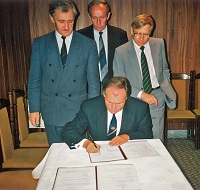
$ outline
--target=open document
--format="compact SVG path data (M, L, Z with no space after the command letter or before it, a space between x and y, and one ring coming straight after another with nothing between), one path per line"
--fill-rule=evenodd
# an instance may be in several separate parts
M127 159L126 156L120 146L111 146L107 144L102 144L100 150L100 152L96 153L89 153L90 161L93 163L101 162L105 162L114 161L123 160Z
M53 190L65 190L69 189L78 190L121 190L134 190L138 189L137 190L141 189L140 186L139 179L135 168L132 164L128 164L124 165L120 164L121 165L102 165L98 166L78 167L64 167L58 168L56 178L54 184Z
M101 145L100 152L98 153L89 153L89 155L91 163L104 162L116 161L121 160L131 159L136 158L140 158L151 157L160 156L158 152L151 146L147 140L133 140L135 141L130 141L120 146L111 146L107 144L99 144Z

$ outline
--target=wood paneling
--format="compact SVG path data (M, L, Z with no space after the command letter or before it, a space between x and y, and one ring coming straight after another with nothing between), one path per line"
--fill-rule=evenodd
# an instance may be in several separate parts
M172 72L176 73L180 72L189 74L191 70L195 69L198 74L200 70L200 24L199 20L200 16L200 0L119 0L107 0L110 4L112 12L112 16L109 22L112 25L123 28L127 33L130 40L131 38L130 27L133 17L142 13L149 13L155 18L156 26L153 36L156 37L164 38L166 42L168 60ZM54 26L49 19L48 10L48 2L51 0L20 0L16 1L12 0L6 1L0 0L1 37L0 42L0 67L1 65L0 74L1 79L0 88L0 96L4 98L8 90L21 87L24 82L27 82L30 62L31 40L36 37L47 33L53 30ZM87 4L92 0L74 0L79 10L80 14L76 25L76 29L80 29L91 24L88 16L87 9Z
M28 2L24 0L19 1L3 1L0 2L0 13L1 11L0 17L1 23L0 28L1 26L0 51L1 60L0 78L1 82L0 89L0 97L8 98L8 91L10 91L14 88L22 88L23 83L26 83L28 75L30 62L31 44L30 30L28 14L29 14L28 6Z

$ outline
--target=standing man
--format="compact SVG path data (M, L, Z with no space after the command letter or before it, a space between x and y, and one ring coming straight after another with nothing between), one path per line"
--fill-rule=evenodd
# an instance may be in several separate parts
M92 99L86 101L82 103L79 113L76 116L73 121L70 122L65 125L62 136L64 141L68 144L69 147L81 147L85 148L89 152L98 152L100 147L99 145L95 145L91 140L98 141L109 141L109 145L114 146L118 146L125 143L129 140L138 139L148 139L153 138L152 127L152 123L150 114L148 104L142 101L129 96L131 91L129 81L123 77L113 77L107 81L103 86L103 96L96 97ZM89 132L90 139L85 139L85 135L86 131Z
M78 31L79 32L84 35L90 38L95 40L98 48L99 56L99 64L100 78L102 83L105 83L109 78L113 77L113 60L115 49L116 48L121 45L127 42L128 40L126 31L108 24L108 20L110 19L111 13L110 7L107 1L105 0L93 0L88 6L88 11L90 19L91 19L92 25Z
M153 124L153 132L154 138L158 138L164 141L164 129L165 103L171 108L176 108L176 94L170 82L170 73L167 62L166 57L166 52L164 43L164 39L154 38L150 37L154 28L154 22L152 17L148 14L143 14L135 17L133 20L131 28L132 40L121 46L116 49L114 59L113 66L114 76L123 76L128 78L131 84L132 88L132 92L131 96L136 97L148 103L149 104L151 116Z
M28 88L28 96L30 111L30 121L35 127L39 122L39 115L41 111L44 122L49 144L62 142L61 133L65 124L73 119L80 108L81 103L85 100L100 95L100 84L98 68L98 54L95 42L88 38L73 30L74 22L77 15L77 11L75 6L71 0L53 0L49 5L49 12L51 21L55 24L55 31L37 38L33 40L31 63Z

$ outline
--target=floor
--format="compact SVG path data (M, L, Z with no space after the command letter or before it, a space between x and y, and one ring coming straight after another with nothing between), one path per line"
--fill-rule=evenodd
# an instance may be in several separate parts
M196 150L194 147L194 144L192 140L188 139L187 138L187 130L178 130L174 131L170 130L168 134L168 141L167 148L171 155L179 166L182 171L195 190L200 190L200 150Z

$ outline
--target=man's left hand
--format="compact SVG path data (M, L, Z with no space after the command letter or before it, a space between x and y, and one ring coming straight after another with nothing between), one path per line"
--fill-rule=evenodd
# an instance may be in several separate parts
M109 143L110 146L119 146L125 143L129 140L130 140L130 137L126 134L121 134L123 135L119 135L113 138Z

